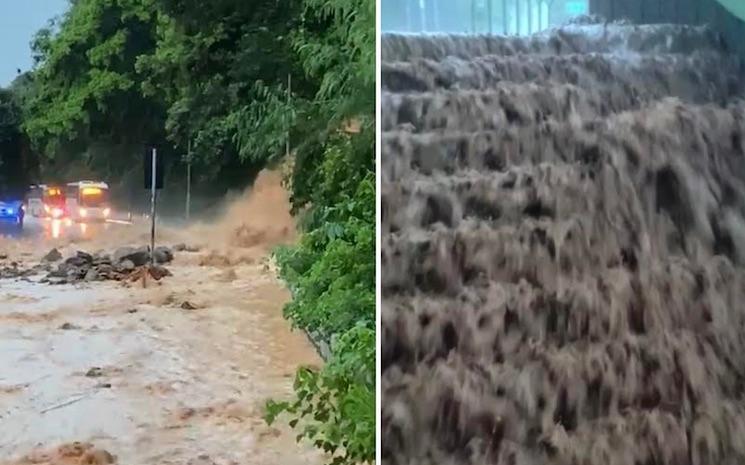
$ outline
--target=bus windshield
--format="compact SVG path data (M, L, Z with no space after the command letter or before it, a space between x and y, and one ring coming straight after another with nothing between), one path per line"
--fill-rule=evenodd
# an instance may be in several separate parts
M86 207L93 208L106 207L108 200L108 194L107 190L96 187L87 187L80 190L80 205Z

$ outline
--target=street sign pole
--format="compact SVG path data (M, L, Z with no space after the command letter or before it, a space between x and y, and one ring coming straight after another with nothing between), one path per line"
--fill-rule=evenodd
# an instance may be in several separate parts
M152 148L152 159L151 190L151 247L150 251L151 259L151 265L155 265L155 237L156 211L157 189L156 179L157 162L157 152L156 148Z

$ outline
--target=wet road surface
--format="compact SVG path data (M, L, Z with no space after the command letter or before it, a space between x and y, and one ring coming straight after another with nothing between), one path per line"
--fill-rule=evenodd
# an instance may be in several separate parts
M31 281L0 280L0 438L0 464L55 463L79 463L65 461L72 443L79 441L107 451L122 464L321 464L319 454L309 446L295 444L295 434L282 426L269 428L262 419L265 400L290 396L294 372L299 365L321 363L303 334L291 332L280 311L288 297L268 263L259 257L241 260L205 260L206 253L182 253L170 268L175 276L144 288L138 284L98 283L75 286L47 286ZM47 225L29 223L18 243L25 262L36 260L48 249ZM99 225L107 235L120 234L121 225ZM61 249L66 256L78 247L73 245ZM79 237L70 228L65 233ZM91 463L108 463L103 459Z

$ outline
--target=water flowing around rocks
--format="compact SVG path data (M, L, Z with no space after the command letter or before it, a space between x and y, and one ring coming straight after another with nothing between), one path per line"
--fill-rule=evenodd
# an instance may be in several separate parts
M745 239L745 108L738 62L724 51L716 35L705 28L669 25L606 24L591 20L528 37L383 35L382 157L382 316L383 462L398 465L431 464L745 464Z

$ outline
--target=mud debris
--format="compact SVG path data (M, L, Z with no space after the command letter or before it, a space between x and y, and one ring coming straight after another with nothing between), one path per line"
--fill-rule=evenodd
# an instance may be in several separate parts
M74 443L64 444L51 451L44 451L42 450L31 453L19 460L11 463L11 465L113 465L118 463L116 457L107 450L95 447L93 444L85 442L72 442Z

